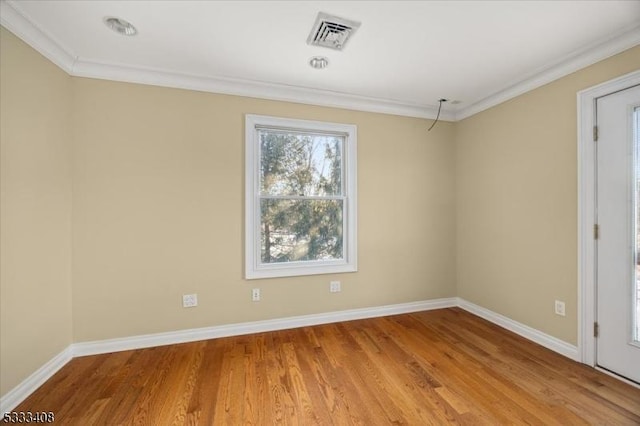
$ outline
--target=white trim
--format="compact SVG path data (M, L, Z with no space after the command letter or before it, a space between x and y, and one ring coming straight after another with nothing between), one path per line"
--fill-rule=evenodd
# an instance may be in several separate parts
M76 57L60 43L56 41L52 35L47 33L41 29L23 13L16 6L15 2L2 0L0 3L0 24L28 44L37 51L70 75L73 75L73 68Z
M577 347L557 338L497 313L460 298L458 298L458 306L463 309L517 334L525 338L549 349L573 360L579 360Z
M233 95L371 112L421 118L434 119L437 114L438 106L356 95L345 93L249 80L193 75L165 70L134 67L128 65L103 63L79 58L53 37L37 26L20 8L19 3L13 0L0 0L0 23L32 47L72 76L92 78ZM570 57L534 71L528 78L507 84L504 88L457 111L443 107L440 118L445 121L459 121L597 62L640 44L640 25L625 28L605 40L580 50Z
M82 356L182 343L225 337L296 328L331 323L423 311L452 307L456 306L456 298L438 299L375 307L355 309L283 318L183 330L172 332L152 334L73 344L73 356Z
M435 119L437 112L437 106L411 103L399 101L332 91L286 85L282 84L222 77L215 77L195 75L158 69L135 67L128 65L103 63L83 60L78 60L74 66L72 76L92 78L198 91L298 103L353 110L421 118ZM454 112L443 108L440 119L444 121L453 121L455 117Z
M593 139L593 127L595 123L595 102L597 98L608 94L640 83L640 71L636 71L581 91L577 93L578 125L577 153L578 157L578 277L578 345L581 362L594 367L596 363L596 349L592 326L596 319L596 286L595 273L596 259L595 242L593 238L593 226L595 222L595 211L596 207L595 192L595 145Z
M246 114L245 121L245 279L253 279L321 274L353 272L357 270L357 125L314 121ZM282 262L267 264L261 262L260 250L261 230L259 193L260 147L258 127L261 126L301 130L309 133L320 132L337 133L344 135L343 158L344 178L342 198L344 202L343 227L343 238L344 259L329 261Z
M173 332L159 333L96 341L76 343L72 345L73 357L99 354L205 340L217 338L296 328L331 323L386 316L454 307L459 307L467 311L571 359L578 360L578 352L577 347L526 325L460 298L453 297L390 305L330 312L258 321L182 330Z
M509 84L504 88L458 111L455 115L455 121L459 121L537 88L624 51L640 44L640 25L636 24L632 26L624 28L617 33L604 40L582 49L565 59L534 71L525 79Z
M23 401L32 393L43 384L73 358L72 345L65 349L46 363L6 394L0 398L0 413L4 413L12 410Z
M95 341L74 343L44 365L0 399L0 412L10 411L20 403L74 357L93 355L205 340L224 337L288 329L369 318L455 307L459 307L471 313L509 330L560 354L575 360L579 357L576 347L556 338L460 298L452 297L422 301L305 315L299 316L216 326Z

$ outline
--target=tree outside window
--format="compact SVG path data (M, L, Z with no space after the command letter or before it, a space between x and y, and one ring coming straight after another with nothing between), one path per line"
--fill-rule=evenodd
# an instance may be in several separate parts
M251 278L353 271L355 267L355 126L327 123L322 123L257 116L247 116L247 278Z

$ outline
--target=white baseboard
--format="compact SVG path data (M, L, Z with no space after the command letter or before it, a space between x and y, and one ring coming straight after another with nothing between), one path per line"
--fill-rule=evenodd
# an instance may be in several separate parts
M0 414L12 410L66 364L74 357L100 354L196 341L224 337L287 329L338 322L452 307L456 306L458 299L454 297L414 302L331 312L259 321L241 323L167 332L96 341L76 343L72 344L45 364L30 376L0 399Z
M78 343L71 345L73 356L82 356L182 343L232 336L287 329L345 321L444 308L456 306L458 299L454 297L367 308L356 309L267 320L182 330L173 332L160 333L105 340Z
M216 338L287 329L353 320L446 308L456 306L509 330L573 360L578 360L578 351L577 347L525 325L460 298L454 297L415 302L306 315L276 319L216 326L96 341L74 343L52 359L0 399L0 414L14 408L74 357L107 353L204 340Z
M497 313L467 301L459 297L457 306L469 312L515 333L575 361L580 362L579 352L577 347L559 339Z
M43 384L73 358L71 346L69 346L33 373L26 379L10 391L0 399L0 413L4 413L12 410L29 396L34 391Z

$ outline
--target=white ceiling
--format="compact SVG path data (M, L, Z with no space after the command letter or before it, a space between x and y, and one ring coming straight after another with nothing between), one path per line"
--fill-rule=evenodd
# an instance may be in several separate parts
M461 101L458 105L447 104L444 118L453 119L464 117L640 43L640 1L266 1L2 1L1 23L73 75L128 81L401 114L413 116L432 117L439 98ZM342 52L306 45L306 39L319 11L361 22L361 26ZM101 22L106 15L126 19L137 27L139 34L134 37L119 36ZM323 70L312 69L307 63L313 55L327 56L331 65Z

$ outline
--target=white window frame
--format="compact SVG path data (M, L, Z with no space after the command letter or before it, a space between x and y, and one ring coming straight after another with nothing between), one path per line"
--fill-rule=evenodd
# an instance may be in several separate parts
M356 160L357 144L357 127L351 124L333 123L247 114L245 118L245 279L253 279L310 275L353 272L357 271L357 164ZM343 247L344 259L327 261L310 261L288 262L266 264L261 262L260 206L260 191L259 182L260 159L259 128L285 129L304 132L337 133L345 135L343 150L344 207L343 220Z

